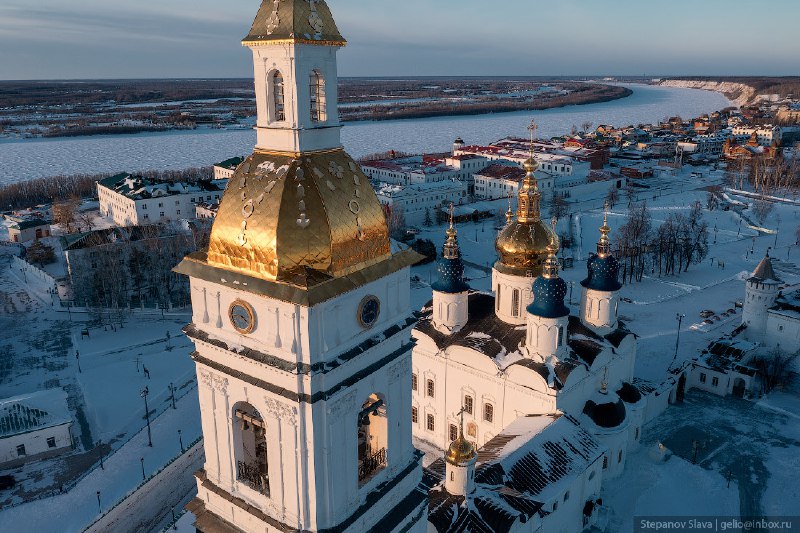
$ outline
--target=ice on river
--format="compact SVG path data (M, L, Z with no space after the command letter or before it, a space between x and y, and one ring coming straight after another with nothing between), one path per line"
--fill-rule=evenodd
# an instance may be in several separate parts
M588 122L621 126L662 121L665 117L677 115L687 118L721 109L731 104L722 94L700 90L637 85L630 85L634 95L616 101L540 111L504 113L473 116L349 123L342 131L343 145L354 157L393 149L413 153L444 151L450 148L455 138L462 137L469 143L488 143L508 135L526 136L531 117L535 116L539 126L538 135L545 138L570 132L572 126ZM151 169L181 169L196 166L206 166L230 157L250 153L256 140L253 130L201 130L118 136L0 141L0 185L30 179L60 174L127 172Z

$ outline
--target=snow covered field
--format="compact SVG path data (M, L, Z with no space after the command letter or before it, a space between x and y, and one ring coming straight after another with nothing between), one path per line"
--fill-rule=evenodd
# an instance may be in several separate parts
M724 96L710 91L639 85L631 85L633 96L610 102L531 112L502 113L476 116L446 117L412 120L349 123L343 130L343 145L354 157L393 149L416 153L450 150L454 139L460 136L470 143L488 143L506 135L526 135L531 116L535 114L539 127L538 134L544 138L562 134L583 123L623 125L658 122L668 116L680 115L687 118L721 109L730 105ZM0 141L0 184L59 174L118 172L152 169L179 169L213 164L233 156L251 153L255 140L254 131L200 130L186 132L40 140Z

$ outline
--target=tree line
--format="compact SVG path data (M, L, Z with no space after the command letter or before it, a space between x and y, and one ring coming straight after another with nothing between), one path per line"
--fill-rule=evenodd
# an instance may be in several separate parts
M60 202L65 202L71 199L90 198L96 197L96 182L112 175L108 173L93 174L58 175L13 183L0 187L0 210L22 209L41 204L52 204ZM150 170L136 173L149 180L174 182L183 181L194 182L213 178L213 167L197 167L181 170Z

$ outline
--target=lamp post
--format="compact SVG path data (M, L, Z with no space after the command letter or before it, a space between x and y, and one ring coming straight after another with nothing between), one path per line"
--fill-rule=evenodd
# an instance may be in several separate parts
M182 454L185 450L182 440L182 433L180 429L176 430L178 431L179 441Z
M141 464L143 481L147 480L146 479L144 464L144 460L143 456L140 460Z
M77 363L78 372L81 373L82 373L82 371L80 365L79 351L77 349L75 354Z
M103 453L101 448L102 442L102 440L98 440L97 445L96 445L99 450L100 456L100 466L102 470L104 470Z
M169 384L169 388L171 393L171 398L172 408L176 410L175 395L175 388L172 382Z
M686 316L677 312L676 317L678 322L678 326L676 340L675 351L673 360L668 369L672 367L677 358L680 338L682 320Z
M96 492L98 507L99 513L102 514L101 502L100 497L100 491L98 491Z
M149 390L147 386L141 391L141 395L144 399L146 413L146 417L148 434L148 446L153 447L151 435L151 430L149 416L149 411L147 399L149 392Z

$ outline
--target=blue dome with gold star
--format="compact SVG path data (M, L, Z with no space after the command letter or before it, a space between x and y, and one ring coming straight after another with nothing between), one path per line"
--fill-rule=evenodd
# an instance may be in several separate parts
M581 281L581 285L589 289L607 292L611 292L620 290L622 286L618 279L619 275L619 263L615 257L611 255L603 257L596 254L592 254L587 263L587 270L588 274L587 278Z
M450 226L447 231L447 239L443 247L442 256L437 265L437 269L439 276L437 280L432 285L432 290L443 293L454 294L465 292L471 289L464 279L464 266L460 255L460 251L457 240L457 232L454 226L452 218L452 207L451 210L451 219Z
M569 315L569 310L564 303L564 299L567 293L567 283L559 277L553 278L548 278L541 276L535 280L533 287L533 292L534 298L533 303L527 307L527 311L531 314L544 318L560 318Z
M608 236L611 230L607 223L607 213L605 213L603 225L600 229L601 237L597 245L597 253L590 256L587 262L587 278L580 282L582 286L589 289L606 292L612 292L620 290L622 286L619 280L619 270L620 266L618 261L611 253L611 248L610 241Z
M564 303L564 299L567 293L567 283L559 277L558 272L559 265L556 255L559 248L555 234L555 220L554 218L551 242L547 249L548 256L543 265L543 273L534 281L532 289L533 295L533 301L527 308L528 313L543 318L561 318L569 315L569 310Z

